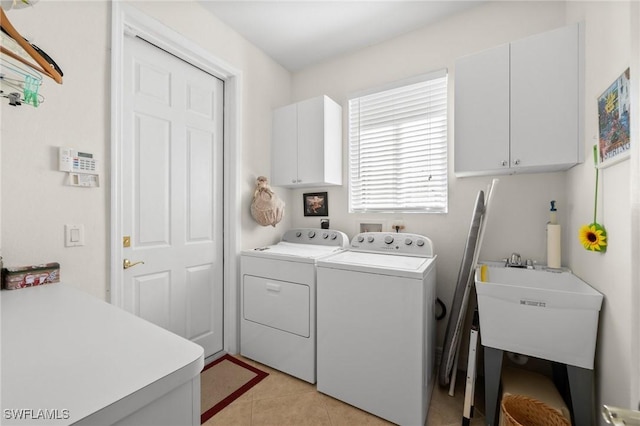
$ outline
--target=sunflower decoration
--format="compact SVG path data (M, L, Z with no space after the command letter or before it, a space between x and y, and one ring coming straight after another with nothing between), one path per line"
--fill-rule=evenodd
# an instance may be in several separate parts
M607 245L607 235L606 231L602 225L596 222L597 212L598 180L599 170L597 167L597 146L593 146L594 161L596 168L594 215L593 222L590 224L582 226L579 231L579 238L580 242L586 250L602 253L606 251Z
M579 239L584 248L588 250L602 252L606 251L607 242L606 241L607 238L606 231L600 224L594 222L588 225L583 225L579 231Z

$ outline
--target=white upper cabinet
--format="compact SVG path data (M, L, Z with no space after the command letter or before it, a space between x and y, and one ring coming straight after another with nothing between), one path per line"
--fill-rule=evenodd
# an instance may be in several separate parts
M325 95L273 110L272 142L272 186L299 188L338 185L342 185L342 111L339 105Z
M583 67L581 31L578 23L458 59L456 63L455 78L455 170L456 176L465 176L556 171L565 170L583 161L581 107L582 103Z
M470 56L463 57L456 61L455 74L455 114L454 118L455 138L455 149L454 156L456 174L463 171L468 174L495 173L502 173L509 166L509 147L510 143L509 126L509 45L507 44Z
M272 118L272 130L271 149L272 163L271 184L275 186L286 186L294 184L297 180L298 149L297 122L297 105L293 104L274 110Z

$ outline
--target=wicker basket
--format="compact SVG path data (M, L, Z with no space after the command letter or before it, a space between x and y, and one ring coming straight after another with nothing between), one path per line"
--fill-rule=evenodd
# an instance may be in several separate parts
M542 402L524 395L506 394L502 397L501 408L504 418L504 426L571 426L570 422L559 412Z

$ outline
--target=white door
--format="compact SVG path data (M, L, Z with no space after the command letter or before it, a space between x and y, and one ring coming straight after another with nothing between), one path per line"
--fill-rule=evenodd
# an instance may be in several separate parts
M134 265L123 271L122 293L124 309L203 346L207 357L223 349L223 243L222 239L223 189L223 82L141 39L127 36L124 43L122 174L122 203L123 259ZM129 236L129 246L124 240Z

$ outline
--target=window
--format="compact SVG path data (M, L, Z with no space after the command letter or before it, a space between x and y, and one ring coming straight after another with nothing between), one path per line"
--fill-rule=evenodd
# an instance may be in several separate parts
M447 213L447 80L446 69L426 76L402 82L394 87L360 95L349 99L349 212L406 212Z

